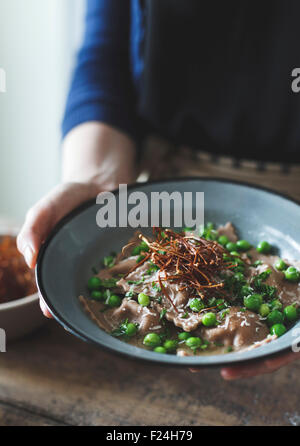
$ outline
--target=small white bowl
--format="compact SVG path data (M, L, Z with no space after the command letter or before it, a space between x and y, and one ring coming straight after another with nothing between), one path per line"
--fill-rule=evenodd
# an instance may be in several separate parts
M6 303L0 304L0 328L5 330L6 336L6 340L9 341L19 338L28 334L42 325L45 319L39 307L39 298L37 293L33 294L33 295L19 299Z
M4 329L6 334L6 341L10 341L26 335L33 331L42 325L46 318L43 316L39 306L39 297L37 293L35 294L15 300L5 303L0 304L0 329ZM0 236L7 235L15 236L18 234L20 226L8 219L2 217L0 220Z

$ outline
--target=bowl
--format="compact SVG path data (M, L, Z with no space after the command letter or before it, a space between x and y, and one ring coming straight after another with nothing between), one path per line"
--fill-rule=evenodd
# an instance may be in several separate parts
M6 303L0 304L0 328L5 330L6 338L8 342L24 336L32 332L38 328L44 323L45 319L39 307L39 298L37 292L35 294Z
M174 355L163 355L136 347L119 340L101 330L88 316L83 310L78 300L79 295L86 292L86 284L91 272L93 265L99 264L99 260L113 251L119 251L136 230L128 227L100 229L96 223L96 215L99 209L96 200L91 200L74 210L57 225L40 250L36 270L36 277L39 290L55 319L73 334L84 340L130 358L175 366L218 366L255 360L281 352L290 348L295 339L293 335L296 331L290 330L281 337L260 347L245 351L214 355L182 357ZM299 229L300 207L298 203L284 196L266 189L244 183L210 178L185 178L181 179L153 182L129 186L128 192L142 191L148 196L153 192L166 191L170 193L174 191L185 192L204 191L205 203L205 219L220 225L230 221L234 224L238 231L240 238L249 240L253 245L265 239L275 246L282 257L290 259L300 259L300 233ZM114 194L118 204L119 194L116 190ZM300 321L295 327L300 328Z
M45 320L40 310L38 292L29 296L25 296L9 302L0 304L0 329L5 330L6 341L11 341L26 335L30 333L41 326ZM19 230L19 226L10 221L1 217L0 222L0 235L7 235L16 236Z

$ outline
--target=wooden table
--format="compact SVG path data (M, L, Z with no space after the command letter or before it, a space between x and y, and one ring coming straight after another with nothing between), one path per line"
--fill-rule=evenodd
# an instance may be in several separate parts
M135 425L300 425L300 386L299 381L300 361L280 370L273 374L235 382L223 382L217 370L204 370L198 374L193 374L184 369L164 368L136 363L99 350L93 346L84 343L65 331L53 321L49 321L42 329L27 338L8 345L8 352L0 354L0 425L108 425L112 426Z

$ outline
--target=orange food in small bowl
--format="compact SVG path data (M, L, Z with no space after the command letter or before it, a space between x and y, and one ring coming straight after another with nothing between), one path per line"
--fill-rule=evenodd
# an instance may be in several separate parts
M19 299L33 294L37 292L33 271L30 270L26 264L23 257L17 249L16 242L16 238L12 236L7 235L0 237L0 304Z
M0 329L5 330L6 340L9 341L24 336L42 325L45 319L42 314L39 307L39 299L35 282L34 271L29 269L17 248L16 243L15 230L12 235L0 234Z

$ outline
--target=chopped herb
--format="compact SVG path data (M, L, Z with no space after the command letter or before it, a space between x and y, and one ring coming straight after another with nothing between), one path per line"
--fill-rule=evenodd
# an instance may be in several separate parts
M254 277L251 283L251 284L255 290L256 291L262 294L263 296L264 297L272 299L277 296L277 288L274 286L268 285L263 283L270 275L273 272L269 269Z
M109 308L108 305L107 307L100 309L99 312L102 313L106 312Z
M97 268L93 266L91 269L94 275L97 275L98 273L98 272Z
M105 288L115 288L118 281L118 279L112 278L108 279L101 279L101 286Z
M180 317L184 319L185 319L189 317L189 313L187 312L186 312Z
M136 256L134 255L139 255L143 252L148 252L149 250L149 248L147 244L143 241L139 244L139 245L134 247L131 253L131 255Z
M106 303L105 301L106 305L111 295L111 291L108 289L106 289L104 293Z
M224 309L226 310L222 310L220 313L220 318L223 319L224 319L227 314L229 314L229 309Z
M209 307L211 307L215 306L217 301L215 297L208 299L208 303Z
M139 324L137 324L129 323L128 319L125 319L119 326L119 327L111 332L112 336L119 337L124 336L122 337L128 338L132 337L136 332L138 328Z
M160 319L159 317L160 321L164 318L164 317L167 312L167 309L164 308L160 313Z
M146 258L145 257L144 255L140 255L140 257L139 255L136 261L136 263L139 263Z
M258 275L254 277L254 283L259 280L263 281L267 279L269 277L272 272L272 270L268 269L265 271L264 271Z
M128 291L127 293L126 291L125 297L128 297L126 298L130 297L130 298L134 296L136 294L132 291Z
M232 346L228 346L230 347L227 347L226 352L228 352L228 353L233 351L233 347Z
M143 284L144 280L143 278L143 280L136 281L132 281L130 280L126 282L130 285L139 285Z
M210 344L210 342L206 340L202 340L202 346L201 344L200 349L204 350L208 348Z
M111 334L116 337L119 337L124 335L126 331L126 328L128 323L128 319L127 319L123 321L118 328L112 331Z
M207 240L217 240L218 236L218 233L215 229L214 231L214 227L213 223L208 223L204 226L200 226L199 231L199 233L200 237L204 238Z
M167 338L171 337L170 336L170 331L168 327L165 327L165 328L164 332L159 335L161 339L162 342Z
M162 291L161 288L156 282L152 282L152 286L153 290L154 290L158 293L160 293Z
M116 261L116 257L112 255L109 256L105 257L104 256L103 263L104 267L110 268L114 265Z
M147 271L146 274L149 275L153 274L154 273L159 270L159 267L152 262L151 261L149 262L150 266Z

